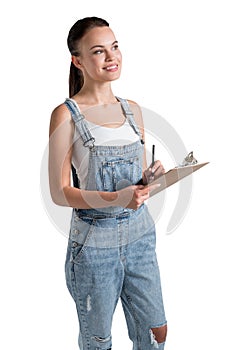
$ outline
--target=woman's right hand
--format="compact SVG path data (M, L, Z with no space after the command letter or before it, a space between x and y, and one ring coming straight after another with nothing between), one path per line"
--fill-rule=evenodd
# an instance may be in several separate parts
M143 204L145 200L149 199L150 189L148 186L138 185L133 185L125 188L121 190L117 191L118 196L118 200L120 204L120 206L131 209L136 210ZM154 186L159 187L159 184Z

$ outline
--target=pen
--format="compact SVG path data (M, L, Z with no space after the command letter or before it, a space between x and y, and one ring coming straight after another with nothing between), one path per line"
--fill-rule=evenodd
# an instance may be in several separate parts
M152 167L155 161L155 146L153 143L152 148Z
M151 169L151 173L154 174L155 170L153 167L155 162L155 146L153 143L152 148L152 160Z

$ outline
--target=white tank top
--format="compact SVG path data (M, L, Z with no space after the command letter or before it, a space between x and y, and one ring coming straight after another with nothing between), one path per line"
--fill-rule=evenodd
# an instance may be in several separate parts
M112 146L120 146L129 144L138 141L139 138L132 128L129 124L127 118L125 121L120 127L115 128L105 127L94 124L90 122L85 119L88 127L92 135L95 139L95 145ZM85 189L87 178L89 159L89 148L83 146L83 142L80 136L79 131L75 127L73 150L72 159L72 163L76 170L78 176L81 189Z

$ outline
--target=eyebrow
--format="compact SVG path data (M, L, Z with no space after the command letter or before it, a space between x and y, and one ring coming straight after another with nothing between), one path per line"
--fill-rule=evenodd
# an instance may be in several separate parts
M91 50L98 47L103 48L104 48L104 45L95 45L89 49ZM111 45L112 46L117 43L118 43L118 41L114 41Z

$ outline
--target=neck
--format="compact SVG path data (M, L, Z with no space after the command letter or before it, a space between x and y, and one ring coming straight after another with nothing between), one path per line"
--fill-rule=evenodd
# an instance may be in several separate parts
M97 82L93 83L92 81L92 84L84 84L81 90L79 91L78 96L80 100L84 100L89 102L87 103L91 105L102 104L107 104L116 102L116 99L112 91L110 82L100 83Z

